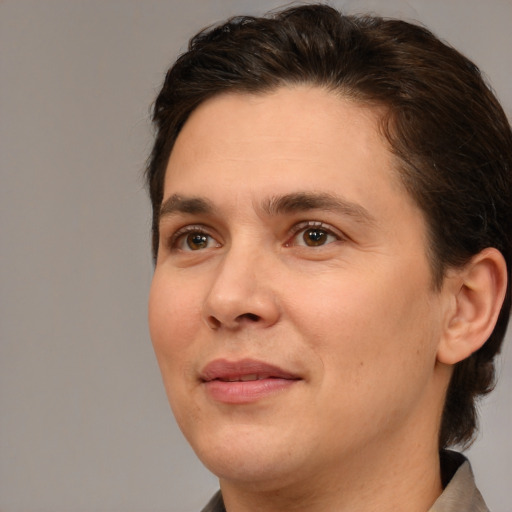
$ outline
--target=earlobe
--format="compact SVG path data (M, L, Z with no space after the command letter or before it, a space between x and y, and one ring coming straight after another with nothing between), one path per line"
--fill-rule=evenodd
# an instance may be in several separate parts
M439 362L452 365L464 360L477 350L486 342L493 330L504 300L507 284L507 273L506 264L502 254L497 249L487 248L476 255L462 268L453 270L453 274L446 278L449 282L444 284L449 287L447 293L451 295L451 304L455 304L448 312L437 354L437 358Z

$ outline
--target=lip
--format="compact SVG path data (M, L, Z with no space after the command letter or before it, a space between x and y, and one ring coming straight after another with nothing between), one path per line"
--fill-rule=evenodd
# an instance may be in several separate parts
M224 359L217 359L206 365L200 373L200 378L209 396L215 401L230 404L240 404L256 402L277 393L288 389L300 380L300 376L287 371L277 366L261 361L250 359L231 361Z

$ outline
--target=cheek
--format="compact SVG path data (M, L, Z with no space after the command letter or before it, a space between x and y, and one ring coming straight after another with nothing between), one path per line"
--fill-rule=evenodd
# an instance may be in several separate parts
M341 427L348 438L357 439L362 431L375 432L392 426L403 420L423 397L434 370L437 329L434 318L436 311L435 302L430 302L428 288L422 288L418 280L415 285L394 275L386 279L378 279L352 281L348 279L337 282L338 286L324 287L324 298L309 296L308 301L310 308L302 325L312 349L321 361L323 369L317 400L318 407L334 437Z
M182 428L186 421L193 421L197 414L190 397L194 390L194 371L190 364L195 358L193 351L198 349L193 341L197 336L197 331L201 324L201 317L196 296L188 286L180 287L176 281L156 272L150 290L148 314L150 334L153 346L170 406L178 423Z
M164 380L167 376L163 373L167 367L174 367L182 363L184 359L191 340L201 323L198 302L193 291L186 287L180 287L176 281L161 275L156 271L150 290L148 314L150 334L155 352L163 374Z
M325 365L336 369L336 375L342 375L348 382L371 382L373 378L368 378L367 372L374 372L375 379L391 377L394 372L415 372L422 360L426 367L435 359L437 325L435 316L436 305L429 291L429 281L423 278L423 272L415 279L389 268L363 273L343 274L338 280L328 279L316 282L316 286L308 286L308 293L295 289L290 291L291 302L288 309L301 325L306 337ZM352 378L346 379L349 374Z

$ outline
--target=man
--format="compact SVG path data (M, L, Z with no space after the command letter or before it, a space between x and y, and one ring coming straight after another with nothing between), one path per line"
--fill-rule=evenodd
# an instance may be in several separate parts
M512 251L512 132L503 111L472 63L422 28L401 21L343 16L331 7L315 5L287 9L270 18L237 18L195 36L186 52L169 71L154 108L156 139L147 174L153 209L153 247L156 264L149 305L150 331L169 400L181 429L202 462L219 477L221 489L205 511L487 511L474 483L467 460L446 448L470 443L476 428L475 399L493 386L493 361L505 334L511 305L510 274Z

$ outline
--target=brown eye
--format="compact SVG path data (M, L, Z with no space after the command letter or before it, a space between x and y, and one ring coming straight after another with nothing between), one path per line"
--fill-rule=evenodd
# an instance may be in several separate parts
M296 227L295 233L291 239L287 242L287 246L311 247L312 248L324 246L342 240L341 236L336 234L332 228L326 227L321 223L314 221L310 221L300 224Z
M172 250L177 250L186 252L197 251L218 247L220 247L219 242L209 234L200 228L196 228L193 226L187 226L173 235L170 241L170 246Z
M186 236L186 244L189 249L193 251L207 248L211 237L205 234L201 233L191 233Z
M321 229L313 228L315 229L308 229L304 231L303 236L304 243L308 246L320 246L326 243L328 239L328 234L325 230Z

